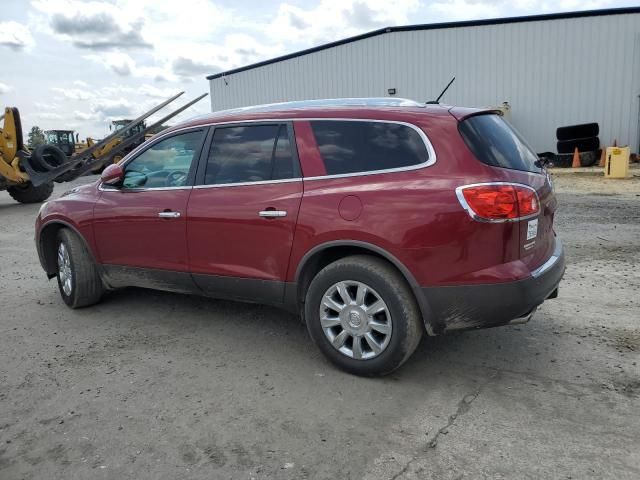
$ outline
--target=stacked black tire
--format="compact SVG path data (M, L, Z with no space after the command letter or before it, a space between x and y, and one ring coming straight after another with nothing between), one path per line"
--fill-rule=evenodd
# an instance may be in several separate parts
M44 144L35 148L28 160L32 168L37 172L43 173L54 169L64 164L67 160L66 155L57 146ZM54 188L53 181L36 186L29 182L25 183L8 187L7 190L11 197L20 203L39 203L49 198ZM22 144L19 149L23 149Z
M556 130L557 144L557 154L554 160L554 165L558 167L571 167L575 148L579 149L581 166L585 167L594 165L598 160L600 156L599 126L598 123L583 124L560 127Z

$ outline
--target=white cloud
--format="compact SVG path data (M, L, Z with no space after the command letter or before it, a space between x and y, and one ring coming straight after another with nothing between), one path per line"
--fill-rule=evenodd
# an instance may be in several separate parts
M427 9L446 20L463 20L485 18L493 18L507 16L537 14L561 11L583 10L601 8L612 4L612 0L561 0L557 1L543 0L500 0L491 2L484 0L439 0L428 5Z
M80 100L84 101L95 97L94 93L90 91L77 88L68 88L52 87L51 90L62 95L66 98L72 100Z
M174 82L179 81L179 78L171 72L169 65L163 64L163 66L137 66L135 73L135 75L139 77L152 79L156 82Z
M60 120L64 117L62 115L54 112L36 112L34 116L44 120Z
M267 27L268 37L280 41L293 41L308 44L324 43L378 28L388 26L412 23L411 19L421 6L418 0L401 0L394 2L383 0L321 0L317 6L310 8L303 8L286 3L280 4L277 14Z
M13 90L13 86L12 88L11 86L0 82L0 94L5 94Z
M34 107L38 110L47 110L49 111L54 110L58 110L60 107L60 105L55 103L51 103L37 102L37 101L33 103Z
M100 115L103 119L111 119L109 120L131 116L135 110L132 102L124 98L112 99L101 98L93 102L91 107L93 112Z
M611 2L606 0L560 0L557 4L550 2L545 2L547 9L551 9L554 6L559 7L564 10L585 10L601 8L611 4Z
M91 113L79 111L75 110L77 111L74 111L74 119L85 122L87 121L91 121L98 120L99 116L94 113Z
M117 8L125 18L134 18L144 12L144 17L149 20L145 23L144 32L147 38L156 46L168 47L187 38L193 40L211 40L212 34L223 28L238 24L231 11L218 6L210 0L191 0L187 2L171 0L116 0Z
M106 52L106 53L86 55L84 58L104 65L120 76L128 76L132 74L136 67L135 62L131 56L125 53L117 52Z
M469 0L447 0L432 3L430 7L436 12L443 15L446 19L457 20L483 18L489 18L498 16L503 6L503 5L497 2L489 2Z
M84 49L95 50L151 48L150 44L143 36L143 28L145 21L139 9L134 15L130 10L126 16L118 6L108 2L94 1L84 2L76 0L37 0L32 2L32 6L38 11L46 15L46 20L48 27L52 33L61 38L71 41L74 46Z
M0 22L0 46L5 46L13 50L18 51L25 49L30 49L35 45L35 41L28 28L20 23L13 21L8 21L6 22Z
M144 84L136 91L141 94L151 98L158 98L167 99L174 95L178 93L179 89L177 88L159 88L148 84Z
M173 73L182 79L199 78L224 70L252 63L284 53L282 44L267 44L247 34L234 33L226 35L219 44L185 43L181 49L175 53L174 57L170 59L170 66Z

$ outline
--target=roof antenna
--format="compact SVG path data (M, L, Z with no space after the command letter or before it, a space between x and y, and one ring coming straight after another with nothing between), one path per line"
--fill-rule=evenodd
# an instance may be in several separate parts
M457 78L454 76L441 93L437 98L434 102L434 100L428 101L426 103L427 105L434 104L439 104L439 101L449 88L455 80Z

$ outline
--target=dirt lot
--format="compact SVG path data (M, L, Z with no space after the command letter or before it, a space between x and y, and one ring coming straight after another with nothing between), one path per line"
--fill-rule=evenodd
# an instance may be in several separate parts
M320 478L334 479L591 478L640 479L640 179L606 182L595 176L557 175L556 182L560 204L556 227L567 248L568 268L558 299L545 303L529 324L426 339L411 360L397 373L384 379L361 379L338 372L325 361L294 317L270 308L134 289L113 293L100 306L72 312L60 300L55 282L47 282L39 266L33 244L33 220L39 207L14 204L5 192L0 192L0 479L107 479ZM56 197L70 185L57 185Z

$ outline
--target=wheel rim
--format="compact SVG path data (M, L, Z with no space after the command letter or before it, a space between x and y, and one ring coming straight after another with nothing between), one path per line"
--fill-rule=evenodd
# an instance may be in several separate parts
M63 242L59 244L57 260L58 262L58 273L61 286L65 295L69 296L72 292L73 280L71 263L68 251Z
M380 295L371 287L361 282L355 281L342 281L331 286L323 295L320 307L320 321L323 332L333 347L345 356L358 360L365 360L377 357L384 352L390 342L392 331L392 321L389 309Z

